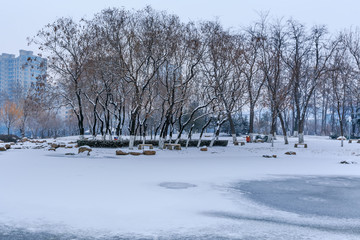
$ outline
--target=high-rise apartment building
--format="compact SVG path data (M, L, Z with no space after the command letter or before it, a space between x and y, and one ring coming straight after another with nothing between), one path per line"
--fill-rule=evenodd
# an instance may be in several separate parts
M18 57L12 54L6 54L4 53L0 55L0 95L6 95L11 99L16 97L15 93L18 93L20 88L23 91L25 91L41 77L45 76L46 72L46 59L33 55L32 51L19 50L19 54L20 53Z

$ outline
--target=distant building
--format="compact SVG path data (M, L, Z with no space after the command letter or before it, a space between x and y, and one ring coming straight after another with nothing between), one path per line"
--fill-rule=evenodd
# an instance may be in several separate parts
M11 99L16 98L18 92L19 94L19 90L23 91L27 91L31 86L31 85L36 83L37 79L45 76L47 67L46 59L33 55L32 51L19 50L20 55L16 57L12 54L8 54L4 53L0 55L0 94L6 95Z

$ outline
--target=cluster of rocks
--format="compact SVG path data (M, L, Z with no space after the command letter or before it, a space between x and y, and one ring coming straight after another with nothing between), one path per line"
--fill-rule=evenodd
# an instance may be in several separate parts
M78 148L78 154L82 153L87 152L87 155L90 155L91 150L92 151L91 147L87 146L82 146Z
M277 158L277 155L264 155L261 157L268 158Z
M55 150L61 147L64 148L66 147L66 144L64 143L58 143L52 142L54 143L49 143L47 144L51 147L47 150L52 151L57 151Z
M13 143L5 143L2 141L0 145L0 151L6 151L12 148L10 147L15 144Z
M357 164L357 162L353 161L347 161L343 160L345 161L341 161L340 164Z
M68 142L70 143L52 141L43 140L39 140L31 139L30 139L26 137L20 139L15 142L11 142L7 143L1 140L0 141L0 151L5 151L11 148L14 149L46 149L49 151L55 151L59 148L62 148L71 149L78 146L73 144L76 144L76 142Z
M5 151L11 148L14 149L30 149L28 148L39 149L44 148L47 146L43 144L46 143L46 140L31 140L25 137L21 139L20 139L15 143L16 142L12 142L4 143L5 142L0 140L0 151ZM36 145L37 146L33 146L30 144L25 144L26 142L31 143Z
M74 143L70 142L67 144L63 142L58 142L60 143L54 142L50 143L47 144L51 147L47 150L52 151L56 151L56 149L61 148L71 149L75 147L75 148L79 148L78 147L77 145L73 146L75 145L70 145L68 144L72 144Z
M20 139L15 142L19 144L27 142L37 144L41 144L46 143L46 140L40 140L30 139L26 137L24 137Z
M268 158L277 158L277 155L264 155L261 157ZM286 152L285 151L285 155L296 155L296 152L290 151Z
M14 145L14 149L41 149L46 148L47 145L46 144L47 141L45 140L40 140L28 139L27 137L23 137L25 138L20 139L17 141L15 147ZM35 144L36 146L31 145L32 144ZM32 143L30 144L27 143Z
M11 147L11 145L15 145L11 148L15 149L46 149L49 151L56 151L60 148L70 149L74 148L78 148L78 155L85 152L88 156L92 152L92 148L90 146L86 145L78 147L77 142L56 142L56 140L49 141L45 140L40 140L30 139L25 137L18 140L16 144L14 143L5 143L0 140L0 151L5 151ZM115 155L131 155L135 156L144 155L156 155L156 151L152 150L153 146L147 146L152 144L142 144L145 146L140 148L143 151L134 151L116 150ZM180 144L172 144L174 149L181 150ZM207 145L200 148L200 151L208 151ZM74 155L76 153L68 152L64 155ZM147 150L143 149L146 146L150 147Z
M152 150L145 150L141 152L132 151L128 152L127 152L120 150L116 150L116 155L131 155L135 156L144 155L156 155L156 151Z

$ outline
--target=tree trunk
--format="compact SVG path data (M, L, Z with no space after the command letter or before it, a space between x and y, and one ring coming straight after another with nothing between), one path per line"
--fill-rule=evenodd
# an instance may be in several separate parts
M272 114L271 112L272 116L271 127L270 134L272 138L276 139L276 125L277 115L277 111L274 107L272 110ZM271 139L268 139L268 141L271 141Z
M313 109L314 107L314 134L317 135L317 115L316 100L316 93L314 90L314 96L313 98L314 100L313 105L314 103Z
M211 117L202 128L199 138L197 146L198 149L200 147L203 134L205 130L208 126L210 123L212 119Z
M255 114L254 108L255 108L253 104L250 104L250 109L249 124L249 130L250 142L253 142L254 124L254 120Z
M84 119L82 107L82 102L80 94L80 92L77 92L76 95L78 102L78 106L79 108L77 116L78 121L78 125L79 129L80 139L84 139L85 130L84 129Z
M159 147L160 149L164 149L164 146L165 140L161 135L159 138Z
M96 137L96 134L97 136L96 131L97 119L96 115L94 118L94 122L92 128L92 132L93 138L95 141Z
M280 122L283 133L284 139L285 144L289 144L287 134L286 128L285 124L284 119L281 113L279 111L278 115Z
M131 113L130 125L129 129L130 135L129 145L129 149L133 149L135 140L136 130L137 111L136 110Z
M235 144L238 142L236 136L235 126L230 112L227 113L227 114L230 126L231 133L234 145Z
M328 109L327 104L328 106L328 99L326 95L326 97L324 96L325 99L323 99L322 117L321 128L321 133L322 135L326 135L327 134L326 130L327 118L326 119Z
M130 135L129 144L129 148L131 151L134 147L135 137L134 135Z
M304 119L301 119L301 121L299 121L299 129L298 142L300 143L304 143Z
M186 148L188 148L189 142L191 140L192 136L192 131L194 127L194 125L192 125L189 131L189 132L186 144Z
M160 132L159 143L159 148L162 149L163 149L164 145L166 139L169 126L170 122L168 117L167 116Z
M208 147L213 147L213 145L215 141L218 137L220 132L220 123L218 120L217 125L217 126L212 139L210 143L210 146Z
M146 138L147 124L146 123L143 123L143 144L147 143L146 142ZM143 121L145 122L147 120Z

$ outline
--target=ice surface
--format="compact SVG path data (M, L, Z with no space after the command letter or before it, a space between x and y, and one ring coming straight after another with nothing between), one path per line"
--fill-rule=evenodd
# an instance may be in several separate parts
M285 211L308 215L316 215L340 218L354 218L356 219L360 217L360 178L348 177L305 177L266 181L258 181L242 182L234 186L236 190L247 192L249 198L263 204Z
M196 185L187 183L179 182L162 182L164 183L160 183L159 186L164 187L170 189L185 189L193 187L196 187Z

